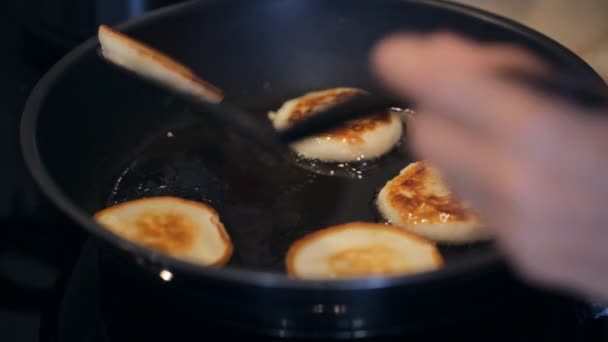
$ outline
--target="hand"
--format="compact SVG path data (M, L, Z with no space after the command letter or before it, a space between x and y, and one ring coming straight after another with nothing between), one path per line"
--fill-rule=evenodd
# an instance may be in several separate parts
M541 284L577 291L582 294L608 300L608 118L590 115L559 101L497 79L491 73L498 68L511 66L544 72L549 70L540 60L512 45L481 45L457 36L443 33L428 36L396 35L383 40L373 52L372 61L378 75L393 92L416 101L416 118L411 128L409 146L421 159L429 159L442 170L457 196L470 202L493 229L500 245L522 275Z

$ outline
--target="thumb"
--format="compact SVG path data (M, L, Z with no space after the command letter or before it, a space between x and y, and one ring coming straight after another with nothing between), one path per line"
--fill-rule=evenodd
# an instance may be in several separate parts
M402 97L406 97L417 89L412 86L417 80L417 73L410 71L419 69L422 65L421 55L425 52L422 48L424 41L421 36L413 34L400 33L388 37L380 41L374 48L371 54L371 65L374 73L387 88L396 95Z

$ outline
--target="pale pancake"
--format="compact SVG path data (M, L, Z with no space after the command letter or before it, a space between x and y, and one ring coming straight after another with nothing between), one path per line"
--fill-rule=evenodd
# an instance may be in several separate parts
M286 261L289 275L296 278L307 279L356 278L375 276L385 276L411 274L435 270L443 266L443 259L435 245L431 242L401 229L383 224L360 222L353 222L346 224L330 227L310 234L292 244L287 254Z
M368 116L353 120L340 127L327 132L303 139L290 146L296 153L305 158L319 160L327 162L340 162L361 161L375 159L389 152L401 138L403 124L398 114L391 112L389 108L381 113L372 113ZM299 120L318 113L342 102L357 94L364 93L361 89L343 87L311 92L299 97L285 102L278 111L268 113L275 129L285 129Z
M223 265L231 258L233 246L216 210L202 203L174 197L153 197L130 201L104 209L94 215L94 219L109 230L126 239L165 254L191 262L203 265Z
M454 244L461 244L490 239L491 233L469 205L455 198L439 171L427 161L411 163L401 171L399 175L387 182L378 195L376 202L379 212L392 224L439 243Z
M101 25L98 30L98 37L101 47L101 52L104 57L116 64L139 74L147 76L161 83L170 85L188 94L201 98L206 101L214 103L220 103L223 99L223 92L215 86L199 77L190 69L170 57L135 39L115 30L105 25Z

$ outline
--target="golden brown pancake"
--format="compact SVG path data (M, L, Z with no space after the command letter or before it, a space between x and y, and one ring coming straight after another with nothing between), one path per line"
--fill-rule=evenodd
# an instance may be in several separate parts
M223 92L218 88L197 76L192 70L186 67L170 57L154 49L148 45L134 39L105 25L101 25L98 30L98 37L101 47L102 55L109 60L121 66L140 74L146 75L156 80L165 84L170 84L180 90L203 99L209 102L218 103L223 100Z
M455 198L439 171L427 161L423 161L410 164L384 186L378 195L376 202L378 208L383 217L392 224L401 227L431 240L441 243L451 243L455 244L473 242L490 238L490 232L473 211L467 204Z
M388 107L387 110L353 120L339 127L306 139L299 141L291 146L294 151L305 158L331 162L339 162L360 161L373 159L383 155L392 149L399 140L402 134L402 122L398 114L391 112ZM352 88L333 88L326 90L311 92L299 97L285 102L277 112L270 112L269 116L276 129L284 129L303 119L341 103L358 94L364 93L362 89Z
M220 221L218 213L211 207L202 203L174 197L152 197L130 201L101 210L94 215L95 220L111 231L126 239L165 254L188 261L203 265L223 265L230 259L233 249L233 245L223 225Z
M287 269L290 276L303 279L323 279L399 275L430 271L442 267L443 259L435 245L431 242L399 228L381 224L361 222L354 222L346 224L329 227L306 236L292 244L286 256Z

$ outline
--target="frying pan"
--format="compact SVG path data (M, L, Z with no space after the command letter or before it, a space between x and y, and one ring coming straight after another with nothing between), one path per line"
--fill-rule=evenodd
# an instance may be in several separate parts
M228 128L214 124L155 86L140 81L110 67L98 55L96 38L92 38L67 55L44 76L29 98L22 121L21 140L25 161L39 186L55 205L102 243L103 282L116 284L135 303L153 302L155 306L147 311L162 321L163 315L181 315L191 322L210 319L236 327L279 336L334 337L360 337L425 328L464 318L457 308L467 307L480 314L512 301L514 283L493 243L441 248L447 262L442 270L414 275L346 280L299 281L285 276L283 258L289 244L305 234L330 225L356 220L379 221L373 206L374 193L413 158L407 154L407 136L401 146L371 165L350 165L347 171L330 177L326 166L311 164L294 158L280 164ZM518 43L541 56L558 69L576 70L580 76L599 81L599 76L572 52L546 37L509 20L466 7L438 1L356 0L279 0L235 1L195 1L163 9L117 28L177 58L225 91L227 101L237 104L265 121L267 111L277 109L283 101L313 90L348 85L382 93L370 72L368 54L374 43L390 32L452 30L482 41ZM119 238L90 219L94 212L109 205L130 199L161 194L170 194L208 203L217 208L236 247L230 263L221 269L201 267L177 260Z

